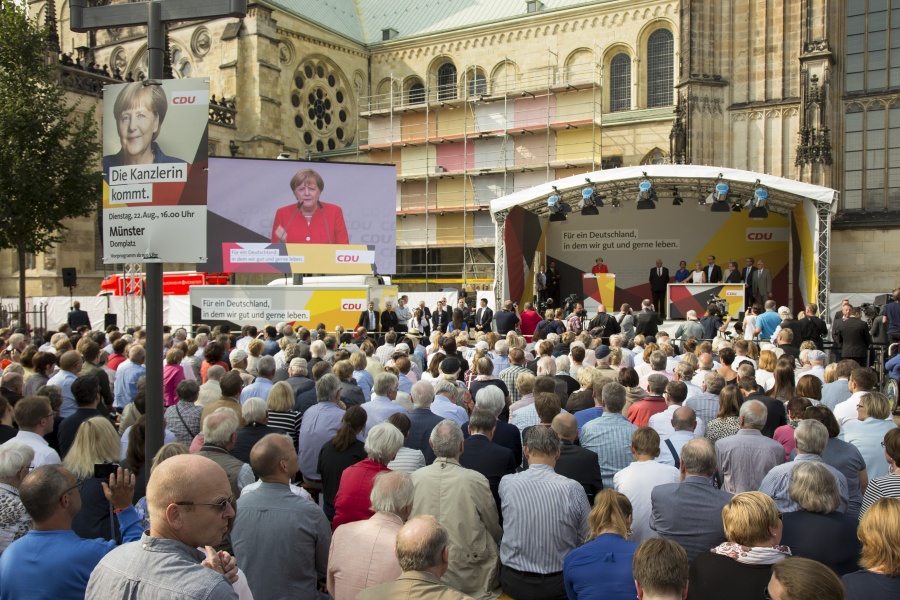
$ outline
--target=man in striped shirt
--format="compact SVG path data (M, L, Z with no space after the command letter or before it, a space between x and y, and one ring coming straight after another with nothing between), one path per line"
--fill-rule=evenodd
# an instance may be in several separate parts
M511 404L521 400L521 394L516 385L516 380L519 374L523 373L531 373L525 366L525 354L520 348L514 348L509 351L509 358L510 366L499 373L499 377L504 383L509 391L510 399Z
M554 468L560 453L560 438L551 427L534 427L528 431L524 441L524 451L529 467L526 471L503 477L498 487L505 530L500 546L501 582L505 593L514 598L532 597L550 600L567 598L563 578L563 563L567 554L585 541L588 533L587 517L591 509L583 487L575 481L555 473Z

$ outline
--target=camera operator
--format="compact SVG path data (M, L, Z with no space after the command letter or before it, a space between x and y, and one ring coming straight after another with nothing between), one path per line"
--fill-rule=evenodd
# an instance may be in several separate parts
M700 323L703 330L703 339L712 339L716 337L719 332L724 332L727 327L720 319L720 312L717 303L713 302L708 305L706 314L701 318Z
M574 308L566 321L566 330L578 334L580 334L583 328L584 312L583 304L580 302L574 302ZM575 298L574 294L568 298Z
M516 330L517 326L520 321L518 314L518 305L510 300L506 300L503 304L503 309L496 313L495 318L497 332L502 336L506 336L507 332Z

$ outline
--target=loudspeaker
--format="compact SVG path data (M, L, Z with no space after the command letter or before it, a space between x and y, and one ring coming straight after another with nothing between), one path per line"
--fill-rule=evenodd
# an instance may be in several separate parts
M76 268L62 268L63 287L77 287L77 277Z
M110 326L117 326L117 314L111 313L106 313L104 316L104 330Z

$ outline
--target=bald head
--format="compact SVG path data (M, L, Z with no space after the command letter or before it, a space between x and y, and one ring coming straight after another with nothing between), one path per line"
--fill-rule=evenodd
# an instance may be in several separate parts
M671 422L675 431L686 431L693 432L697 425L695 410L689 407L682 406L674 411Z
M292 441L288 436L273 433L265 436L252 447L249 458L251 467L256 475L261 479L266 479L276 477L280 474L280 462L285 459L291 467L296 465L297 460Z
M576 418L571 413L561 413L553 418L551 425L552 429L557 433L560 439L565 441L574 442L578 435L577 422Z
M59 369L72 373L77 374L80 370L83 360L82 355L73 349L62 354L59 360Z
M411 571L428 571L440 576L446 571L448 558L446 552L449 541L449 535L446 529L431 515L421 515L410 520L401 528L397 535L396 542L396 554L399 564L404 572Z

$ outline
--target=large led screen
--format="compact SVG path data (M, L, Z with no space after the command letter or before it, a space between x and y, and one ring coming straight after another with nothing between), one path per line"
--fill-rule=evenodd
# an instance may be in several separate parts
M396 166L380 165L248 159L210 158L208 197L208 261L201 269L208 271L315 274L394 274L396 265Z

